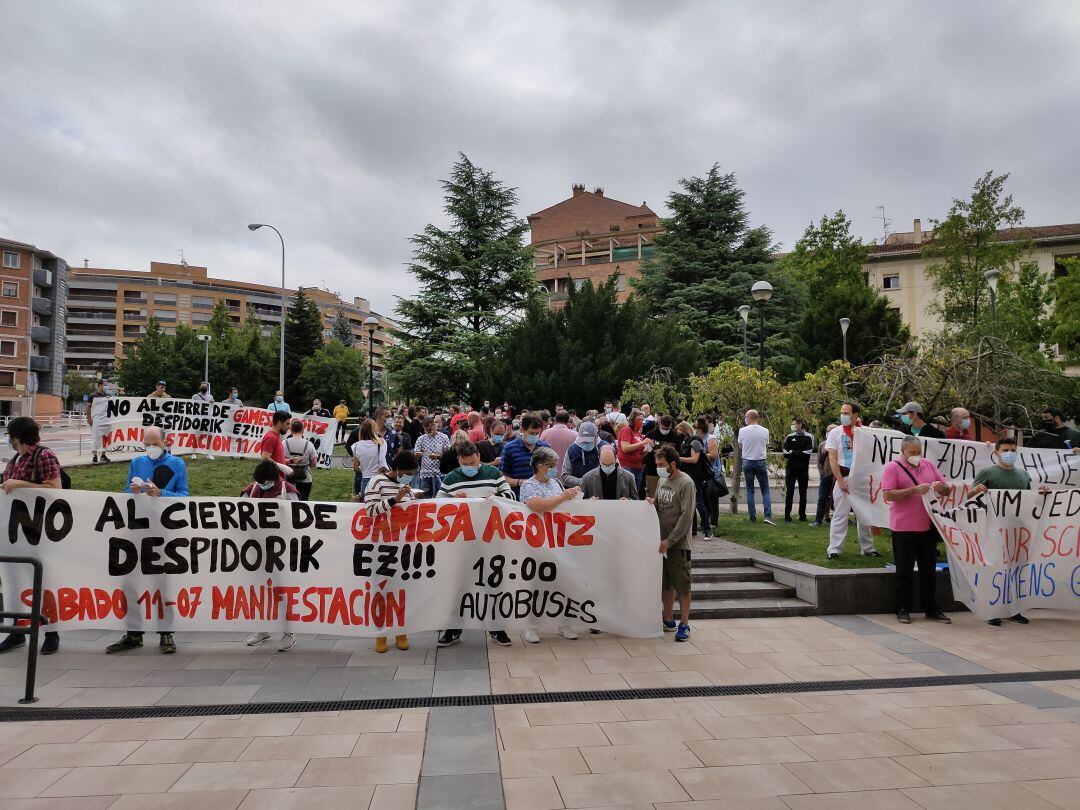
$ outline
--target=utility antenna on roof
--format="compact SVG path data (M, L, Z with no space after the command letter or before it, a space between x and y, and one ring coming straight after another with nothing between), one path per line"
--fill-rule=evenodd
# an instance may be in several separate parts
M180 264L185 267L189 266L188 265L185 259L183 249L178 249L177 253L178 253L180 260Z
M876 208L881 212L880 217L882 224L883 233L882 244L886 243L889 233L889 227L892 223L891 219L887 219L884 205L880 205Z

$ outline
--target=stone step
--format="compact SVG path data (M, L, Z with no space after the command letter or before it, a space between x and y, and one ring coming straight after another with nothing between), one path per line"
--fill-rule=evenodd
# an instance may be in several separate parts
M762 582L772 581L774 576L771 572L751 565L747 566L736 566L717 568L698 567L695 560L692 569L693 583L725 582L729 581Z
M796 598L783 598L779 599L713 599L691 600L691 619L710 619L776 617L790 617L814 615L816 611L815 605Z
M692 563L694 567L723 568L753 566L753 561L749 558L717 556L704 556L696 555L692 557Z
M695 582L693 589L693 597L707 600L714 599L771 599L793 597L795 593L795 588L773 581L731 581L708 583L699 587Z

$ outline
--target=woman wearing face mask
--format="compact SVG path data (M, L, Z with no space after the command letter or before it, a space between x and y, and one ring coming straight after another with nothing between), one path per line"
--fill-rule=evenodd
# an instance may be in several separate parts
M645 475L644 454L653 452L653 442L642 434L643 414L635 409L631 414L628 423L617 433L617 455L620 466L633 474L637 483L639 495L644 491L644 479Z
M273 461L263 460L254 469L252 483L240 493L242 498L265 499L274 499L292 501L299 501L299 494L295 487L284 479ZM283 652L291 649L295 643L294 633L289 632L282 634L278 650ZM269 632L255 632L246 641L247 646L257 646L271 637Z
M882 473L881 488L890 512L890 525L896 572L896 608L898 621L906 624L911 622L910 613L913 606L913 567L918 564L921 606L927 618L947 624L952 622L938 607L935 601L937 544L938 535L924 504L922 495L932 490L940 496L946 496L952 491L933 462L922 458L922 442L917 436L906 436L901 443L900 457L888 463Z
M393 459L392 469L381 472L372 477L365 490L363 502L370 517L388 512L396 505L414 499L415 495L411 486L415 478L417 470L417 462L413 452L402 450ZM409 643L406 633L395 636L395 645L400 650L409 650ZM388 648L386 636L377 636L374 649L378 653L385 653Z
M368 419L360 424L359 439L351 448L353 458L354 480L354 493L362 500L365 488L369 480L381 471L388 468L385 456L385 443L376 433L375 426L372 420Z
M458 448L469 443L468 434L463 430L458 430L453 434L449 448L443 452L440 462L440 470L443 477L459 467Z
M532 454L531 465L534 474L521 482L519 500L531 510L540 513L552 511L564 503L577 497L580 491L578 487L564 489L562 485L557 479L559 460L557 453L549 447L541 447ZM534 644L539 642L539 636L535 628L529 626L524 632L523 637L526 642ZM577 634L570 626L560 626L558 630L560 635L571 640L579 638Z

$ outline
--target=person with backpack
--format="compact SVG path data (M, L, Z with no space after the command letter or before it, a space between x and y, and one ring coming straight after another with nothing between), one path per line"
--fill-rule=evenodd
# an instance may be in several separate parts
M125 492L136 494L141 494L153 497L188 497L187 473L185 464L182 459L169 453L165 446L165 437L160 427L150 426L144 430L143 442L146 453L131 460ZM117 641L107 646L105 651L108 655L143 647L143 632L129 630ZM176 645L172 632L159 632L159 649L162 654L172 654L176 652Z
M54 452L48 448L40 445L40 429L35 420L27 416L20 416L11 420L8 426L8 440L16 455L9 461L0 478L3 491L8 494L22 488L44 488L57 489L70 488L70 480L63 471ZM59 651L59 632L45 632L40 654L49 655ZM25 642L24 634L10 634L0 644L0 654L22 646Z
M703 537L707 540L712 540L712 530L708 505L713 481L712 465L708 456L708 443L710 439L703 419L699 419L693 428L686 422L680 422L675 430L689 439L683 449L688 454L679 458L680 467L694 482L696 490L696 509Z
M318 462L317 452L312 441L304 436L304 422L295 418L290 424L290 434L284 438L283 442L287 463L292 471L290 481L299 493L299 500L304 501L309 500L313 482L312 471Z

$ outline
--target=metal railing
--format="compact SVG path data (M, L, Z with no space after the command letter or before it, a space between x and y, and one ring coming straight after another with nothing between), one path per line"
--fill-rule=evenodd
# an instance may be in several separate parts
M43 567L41 561L32 557L0 555L0 563L9 564L26 564L33 567L32 597L30 610L23 612L0 610L0 619L17 620L12 626L0 624L0 631L22 635L29 635L29 645L27 662L25 696L17 702L23 704L36 703L39 699L34 695L40 630L41 624L48 622L41 613L43 590ZM28 626L18 625L18 620L28 620Z

